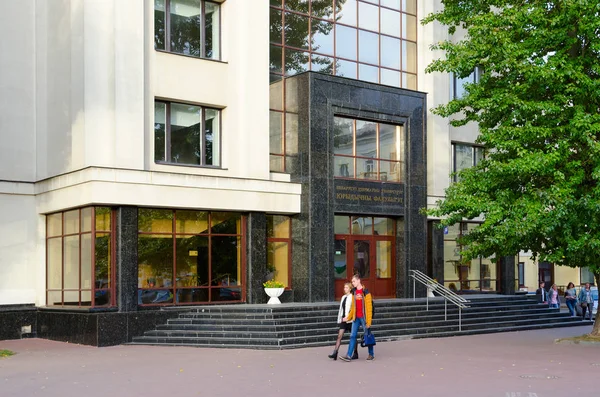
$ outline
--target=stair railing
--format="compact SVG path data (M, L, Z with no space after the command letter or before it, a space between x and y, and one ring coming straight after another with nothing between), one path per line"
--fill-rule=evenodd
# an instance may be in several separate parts
M458 307L459 315L458 319L459 321L459 332L462 331L462 310L470 307L466 304L470 301L457 294L423 273L414 269L410 269L410 276L413 280L413 300L416 300L416 281L426 286L428 290L435 292L439 295L444 298L445 321L447 321L447 307L448 301ZM427 312L429 305L429 293L426 298L426 306Z

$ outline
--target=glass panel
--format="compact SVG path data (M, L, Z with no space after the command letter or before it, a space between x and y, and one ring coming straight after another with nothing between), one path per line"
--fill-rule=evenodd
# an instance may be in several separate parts
M270 84L270 91L269 89L270 96L269 94L270 109L274 110L278 110L283 111L283 80L281 79L277 81Z
M368 121L356 120L356 156L377 158L377 123Z
M285 150L286 154L298 154L298 115L291 113L286 113L285 138Z
M381 5L386 7L395 8L393 9L399 10L400 8L400 0L381 0Z
M170 18L171 40L171 51L174 52L198 57L201 56L200 39L200 28L201 8L199 0L170 0Z
M311 70L314 71L328 74L333 75L334 63L334 59L329 57L322 56L318 56L313 54L311 57Z
M333 24L325 21L313 20L311 30L312 28L312 34L311 47L312 51L322 53L328 55L334 55L334 37Z
M62 238L53 238L47 240L47 281L48 289L62 289Z
M282 20L282 12L279 10L271 8L270 11L270 42L280 44L282 44L282 29L283 25Z
M296 50L285 49L285 58L286 76L292 76L309 70L309 54L306 52L294 51Z
M81 208L81 232L87 232L91 231L92 225L92 209L91 207Z
M287 112L298 112L298 79L285 79L285 108Z
M241 285L241 241L240 237L230 236L213 236L211 239L211 286L218 286Z
M178 236L176 239L176 283L177 287L209 286L208 240L208 236Z
M285 8L288 9L308 14L310 0L286 0L285 3Z
M416 1L418 0L402 0L402 10L404 11L412 14L416 14L417 10Z
M333 0L312 0L311 14L315 17L326 19L333 19L334 15L333 14Z
M208 233L208 213L200 211L192 211L178 210L175 215L176 219L176 233L187 234L197 234Z
M211 233L220 234L241 234L241 228L240 224L241 220L241 216L239 213L223 212L211 212Z
M482 283L481 288L485 291L496 291L496 280L497 276L496 271L496 264L493 263L490 258L483 258L481 261L481 277Z
M372 217L357 217L355 216L351 218L352 232L353 235L372 235Z
M455 152L455 167L454 172L459 172L459 171L473 166L473 147L469 145L454 144Z
M379 38L378 34L359 30L359 61L374 64L379 64Z
M79 233L79 210L69 211L64 213L64 234L68 234Z
M359 22L358 24L359 28L366 29L374 31L379 31L379 10L377 6L372 5L361 2L359 2L359 11L358 18Z
M171 153L169 161L175 163L199 165L201 157L202 150L200 138L201 122L201 107L183 104L171 103L171 117L170 124L171 132L170 143Z
M93 288L92 281L92 241L91 234L82 234L80 242L81 246L81 289L89 289ZM105 288L104 286L100 286L96 282L96 288Z
M378 180L378 161L373 159L369 159L357 158L356 161L356 177L361 178L373 180Z
M478 290L480 289L480 274L481 268L480 259L477 258L472 260L466 264L461 265L461 281L469 280L467 284L463 285L463 289Z
M46 219L47 221L47 237L61 236L62 232L62 213L56 213L58 214L47 215Z
M347 216L334 216L334 233L337 234L350 234L349 227L349 217Z
M370 243L367 241L354 241L354 272L359 274L361 278L370 278Z
M350 78L355 79L357 78L357 63L348 61L341 60L337 59L336 62L336 75L338 76Z
M283 140L282 133L283 113L279 112L270 111L270 153L283 154Z
M475 157L475 165L478 165L480 161L484 158L484 151L482 147L474 147Z
M279 156L271 155L270 158L270 171L275 172L284 172L284 156Z
M88 306L92 305L91 299L92 295L92 292L90 291L81 291L81 300L80 305L83 306Z
M75 306L79 306L79 291L64 291L64 305Z
M282 0L270 0L270 5L278 7L281 7L282 4Z
M272 238L290 238L290 227L291 219L289 216L277 215L267 215L267 237Z
M289 244L286 242L267 242L267 266L268 272L274 274L270 277L284 284L284 286L288 287L289 255Z
M227 285L227 281L221 281L220 285L225 286L218 288L211 288L211 301L237 301L241 300L241 287L225 287Z
M378 75L379 69L376 67L363 64L359 64L359 79L365 81L373 82L374 83L378 83Z
M334 251L334 277L337 279L347 279L347 263L346 240L335 240ZM347 222L347 217L344 217L346 220Z
M165 233L171 233L173 229L172 223L173 215L173 210L149 209L140 208L138 211L138 232Z
M64 289L79 289L79 282L80 278L79 273L79 235L69 236L64 238Z
M417 20L415 16L404 14L402 14L402 37L405 39L415 41L417 40L417 30L416 28L417 24Z
M111 209L106 207L95 207L95 231L111 231Z
M307 50L309 49L308 43L309 33L308 27L309 25L309 17L287 12L286 11L284 16L285 20L285 30L284 45Z
M97 290L94 294L94 304L96 307L101 306L106 306L110 305L111 298L110 297L111 291L109 290ZM84 295L86 298L86 302L91 296L91 292L82 292L82 301Z
M173 274L173 242L172 235L138 235L138 288L153 288L171 286L171 282Z
M282 52L284 48L272 45L270 47L270 66L269 70L273 73L283 74L282 59Z
M110 288L111 286L110 279L111 281L111 269L110 265L111 261L111 243L110 234L101 233L97 233L95 241L95 276L96 284L102 286L102 288Z
M356 29L338 25L336 25L336 57L346 58L352 60L357 60L357 31Z
M395 69L400 70L400 53L401 43L399 39L391 38L392 37L381 36L381 65L387 67ZM399 84L399 77L398 82Z
M208 295L209 291L208 288L193 288L189 289L177 289L177 303L196 302L208 302Z
M154 45L156 49L166 50L165 49L165 0L154 0Z
M350 178L355 178L354 165L354 158L350 157L334 156L334 177Z
M417 62L416 57L416 44L414 43L403 41L402 50L402 62L403 70L408 72L415 73L417 72L416 67Z
M353 120L345 118L334 117L334 154L338 154L353 155Z
M374 220L374 235L383 235L390 236L394 235L394 220L390 218L379 218L375 217Z
M417 76L413 74L402 73L402 87L405 88L413 90L417 90Z
M204 57L212 59L220 59L220 5L209 2L205 2L205 14L204 18L205 24L205 32L204 30L205 38L205 52Z
M391 278L392 264L392 241L376 241L376 274L377 278Z
M380 136L379 141L380 149L380 153L379 157L382 159L391 160L401 160L401 147L402 141L401 137L402 127L400 126L385 124L380 124Z
M347 0L344 2L336 1L336 21L339 23L356 26L357 22L357 4L356 0Z
M403 179L403 168L401 162L393 162L380 160L380 180L384 181L395 182L401 182Z
M166 144L166 104L159 102L155 102L154 134L154 155L155 161L166 161L166 155L165 157L166 150L165 146Z
M220 165L220 111L213 109L205 109L205 126L204 135L205 155L204 164L216 166Z

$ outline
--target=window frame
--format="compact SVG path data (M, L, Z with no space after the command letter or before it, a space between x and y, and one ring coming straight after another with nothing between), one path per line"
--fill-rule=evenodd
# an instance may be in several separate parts
M481 156L482 159L485 158L485 146L465 142L451 141L451 157L452 155L451 164L452 168L451 173L452 182L457 182L458 178L456 149L457 145L465 146L471 148L472 158L471 164L469 168L479 165L478 164L477 150L479 149L482 151Z
M287 257L289 262L287 263L288 269L288 277L287 284L285 287L286 290L292 290L292 219L290 216L278 214L267 214L267 217L272 216L286 216L289 220L289 224L288 237L286 238L269 236L267 232L267 248L269 243L275 243L280 242L287 243L288 249Z
M222 168L222 108L204 106L196 103L171 101L159 98L155 98L154 102L155 106L154 120L153 125L156 125L156 103L160 103L165 104L165 137L164 160L156 160L156 133L153 129L152 143L152 155L155 164L162 165L208 168L214 168L218 169ZM202 143L201 160L200 164L170 162L169 160L171 156L171 146L170 142L171 136L171 104L199 107L201 111L200 122L200 139ZM217 151L219 160L217 164L205 164L206 148L205 142L206 126L206 109L218 111L218 149ZM213 147L214 149L214 140Z
M156 51L199 59L215 61L222 61L222 13L221 2L208 0L199 0L201 9L200 14L201 16L199 30L201 35L200 46L200 56L191 55L172 51L171 48L171 19L170 14L171 4L171 0L164 0L165 7L164 28L165 29L164 38L165 48L161 49L157 48L155 39L154 48ZM215 58L206 57L206 39L205 32L206 26L205 22L206 12L205 3L208 2L214 4L219 7L219 21L218 44L218 52L219 56ZM155 23L156 18L153 18L153 23ZM157 12L155 8L153 12Z
M457 100L464 97L465 90L464 85L467 84L475 84L479 83L482 73L481 67L475 67L469 76L462 78L458 78L456 73L452 73L452 80L453 86L451 91L453 100Z

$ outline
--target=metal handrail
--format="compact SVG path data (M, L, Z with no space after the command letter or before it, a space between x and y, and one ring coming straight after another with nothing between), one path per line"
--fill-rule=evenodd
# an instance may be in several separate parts
M457 306L459 311L459 332L462 331L462 309L465 309L469 307L466 303L470 302L463 297L457 294L423 273L414 269L410 269L410 276L413 280L413 300L416 300L416 281L426 286L430 290L434 291L444 298L445 310L445 321L447 321L447 305L448 301ZM426 298L426 306L427 312L429 305L429 295Z

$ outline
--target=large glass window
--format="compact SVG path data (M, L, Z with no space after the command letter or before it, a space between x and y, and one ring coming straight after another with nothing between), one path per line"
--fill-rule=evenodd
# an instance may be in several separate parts
M155 106L154 145L154 155L156 163L164 163L207 166L220 166L220 110L207 108L194 105L156 101Z
M458 172L464 169L476 166L484 157L484 148L480 146L476 146L471 144L457 143L452 143L452 155L453 159L452 164L453 170L452 168L453 181L458 181Z
M341 178L364 179L392 182L401 182L405 179L403 173L404 155L404 132L402 126L338 117L334 117L334 176Z
M154 21L155 49L196 57L220 60L220 4L204 0L154 0Z
M270 11L270 39L271 125L270 131L271 145L270 170L277 172L290 172L290 163L287 158L297 153L287 145L291 143L285 136L289 129L287 124L291 119L285 114L297 112L288 108L284 100L284 92L294 92L286 78L309 70L386 85L417 90L417 27L416 0L385 0L377 1L355 0L272 0Z
M287 216L277 215L267 215L267 267L269 274L268 278L273 279L282 283L287 287L291 287L291 218Z
M46 301L48 306L66 306L93 307L110 306L114 305L114 231L113 212L110 208L102 207L87 207L64 212L48 215L46 221L46 230L47 296Z
M144 305L171 304L179 304L222 301L242 301L244 218L239 213L154 209L138 209L138 304Z

